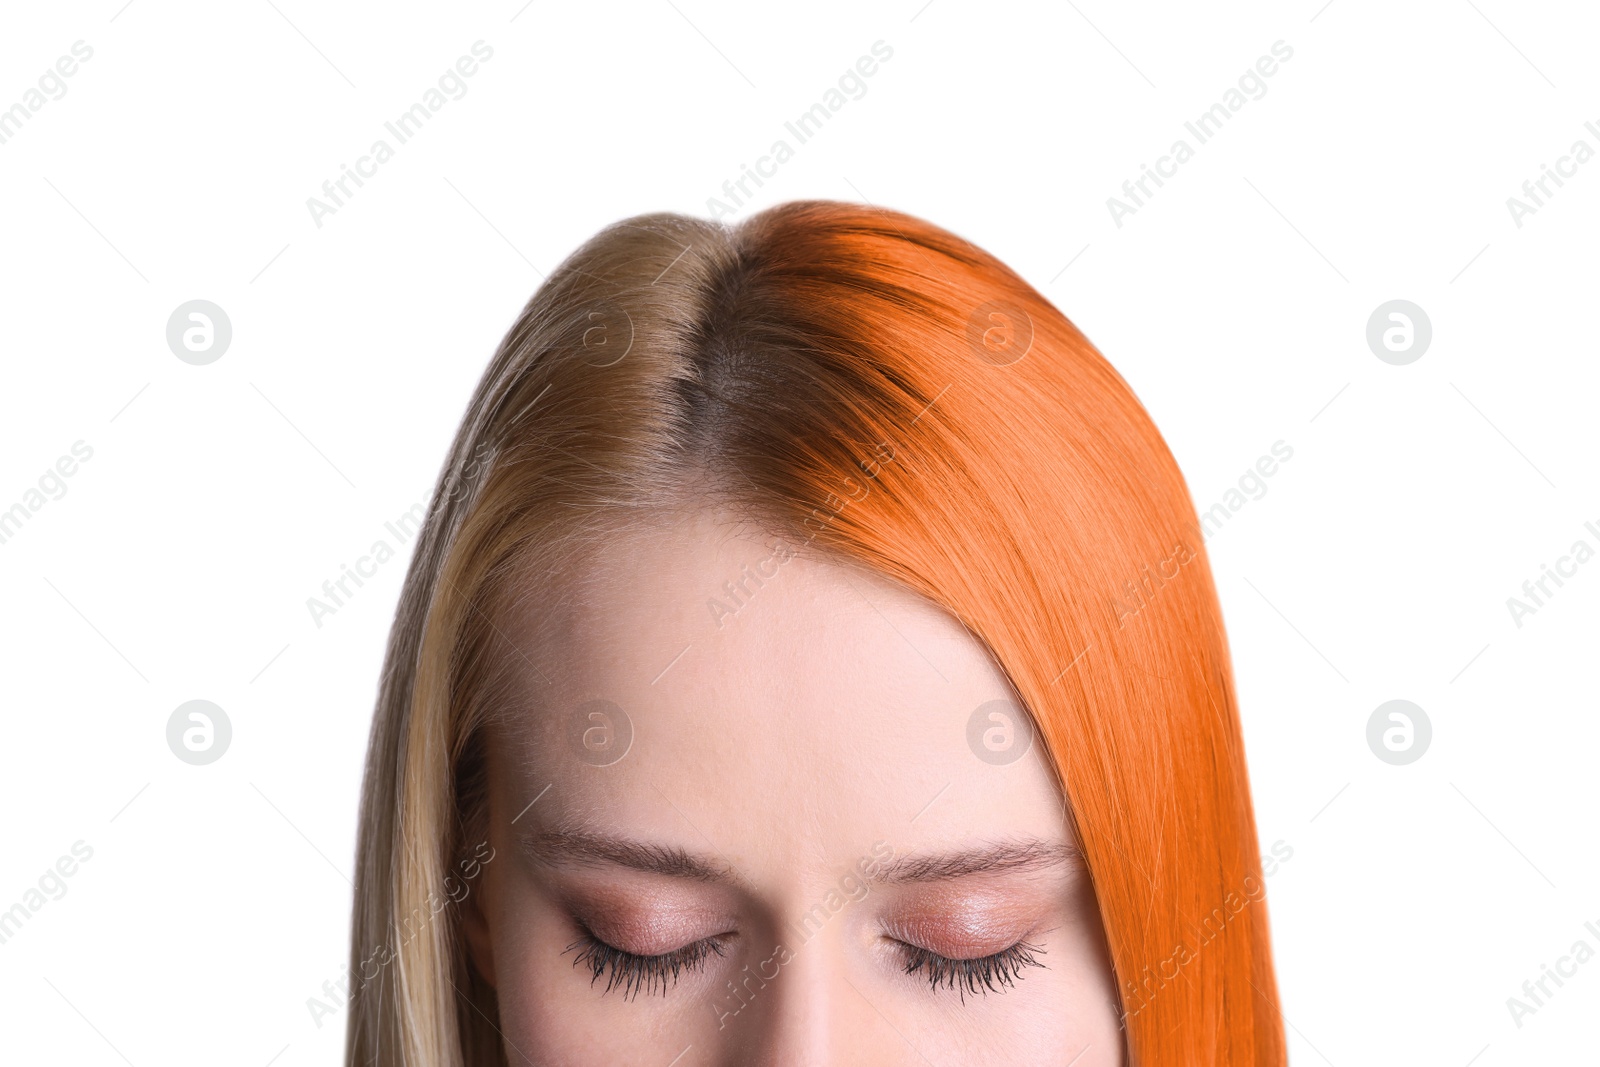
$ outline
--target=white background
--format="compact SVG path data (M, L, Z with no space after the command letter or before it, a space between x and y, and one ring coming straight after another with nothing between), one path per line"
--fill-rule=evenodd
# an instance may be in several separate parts
M16 103L80 39L94 54L0 149L0 511L16 503L80 439L94 454L0 551L0 648L4 649L0 910L15 904L80 839L94 854L0 951L0 1059L19 1064L338 1064L344 1013L314 1023L305 1003L345 966L357 790L382 647L406 562L393 559L319 629L305 603L427 494L476 378L541 275L605 223L649 209L697 213L881 39L894 56L734 217L795 197L866 200L924 216L984 246L1015 267L1080 326L1130 382L1162 429L1204 510L1280 439L1294 455L1209 543L1233 647L1261 838L1294 848L1268 888L1293 1063L1490 1065L1592 1061L1600 960L1588 963L1518 1028L1505 1002L1600 922L1595 823L1598 561L1590 562L1518 628L1505 602L1599 522L1594 315L1600 160L1588 163L1519 228L1505 202L1600 120L1592 8L1491 1L1032 6L947 0L797 6L786 14L706 0L649 0L617 9L536 1L426 5L104 1L8 7L0 18L0 109ZM1119 228L1106 204L1280 39L1294 50L1255 98ZM338 211L315 226L306 204L481 39L494 57ZM1365 743L1367 717L1391 698L1415 700L1432 719L1432 747L1408 767L1381 763ZM167 749L168 715L196 697L224 707L235 736L220 762L189 767ZM226 309L234 340L216 363L192 367L167 349L167 316L197 297ZM1396 297L1426 309L1434 341L1418 362L1393 367L1367 349L1368 315Z

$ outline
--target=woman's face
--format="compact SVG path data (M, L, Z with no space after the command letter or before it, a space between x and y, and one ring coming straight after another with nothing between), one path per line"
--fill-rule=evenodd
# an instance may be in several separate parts
M1114 986L1092 889L1043 755L1012 704L1005 679L976 640L944 612L882 578L814 558L710 508L649 533L614 538L494 621L514 684L487 736L491 859L465 903L464 925L475 966L497 988L500 1026L510 1063L545 1065L1008 1064L1115 1065L1124 1062Z

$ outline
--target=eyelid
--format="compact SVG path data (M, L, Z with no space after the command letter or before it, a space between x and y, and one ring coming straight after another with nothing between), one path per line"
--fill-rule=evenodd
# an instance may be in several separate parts
M885 933L891 939L951 960L978 959L993 955L1023 941L1036 939L1054 930L1056 925L1031 910L1021 915L1004 912L997 914L986 911L961 911L933 916L915 916L893 919L885 924Z
M663 996L674 985L684 969L695 971L703 968L711 955L724 956L723 941L732 935L718 934L698 939L676 949L657 954L645 955L626 951L606 942L580 923L580 937L565 950L580 949L573 962L574 968L587 964L591 974L591 987L609 971L603 995L621 986L624 1000L636 998L639 992L652 993L658 985Z
M963 1004L968 993L985 996L990 992L1002 993L1023 977L1022 971L1032 967L1047 967L1037 957L1047 953L1043 947L1026 939L1020 940L996 952L984 956L960 959L951 958L910 943L890 938L902 955L903 971L908 976L923 972L935 992L942 984L958 991Z
M639 884L628 879L621 882L579 876L552 880L552 896L574 929L592 935L615 948L645 957L667 954L709 936L733 933L738 928L738 910L715 894L686 893L679 887Z

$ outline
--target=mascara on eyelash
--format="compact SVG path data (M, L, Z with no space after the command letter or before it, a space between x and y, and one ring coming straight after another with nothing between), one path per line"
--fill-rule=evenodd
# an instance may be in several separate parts
M635 999L640 992L650 995L659 983L662 996L675 983L682 971L699 969L711 954L723 956L723 948L715 938L702 939L671 952L650 956L630 953L612 946L585 929L582 937L567 947L566 951L580 949L573 962L574 968L586 963L591 973L591 987L608 972L607 985L602 995L621 987L624 1000Z
M1003 987L1009 987L1022 978L1022 971L1029 967L1047 967L1035 956L1047 954L1043 948L1023 941L988 956L971 959L953 959L920 947L903 942L899 943L907 959L904 970L908 976L920 970L925 971L932 989L937 990L942 984L957 990L963 1003L968 992L978 995L1004 991Z

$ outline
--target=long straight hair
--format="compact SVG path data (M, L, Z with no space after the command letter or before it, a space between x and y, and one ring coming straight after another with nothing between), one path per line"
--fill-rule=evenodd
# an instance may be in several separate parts
M1116 977L1129 1060L1136 1067L1282 1064L1285 1057L1256 835L1225 630L1192 500L1168 447L1128 385L1066 317L998 259L941 228L904 214L821 200L775 206L733 227L663 212L611 225L577 250L537 290L505 337L475 392L438 481L392 626L367 757L357 861L346 1063L443 1067L504 1063L494 992L468 964L456 914L484 823L481 729L492 662L508 653L490 618L497 597L531 566L557 567L576 548L694 487L814 547L875 569L945 608L988 648L1032 716L1087 862Z

